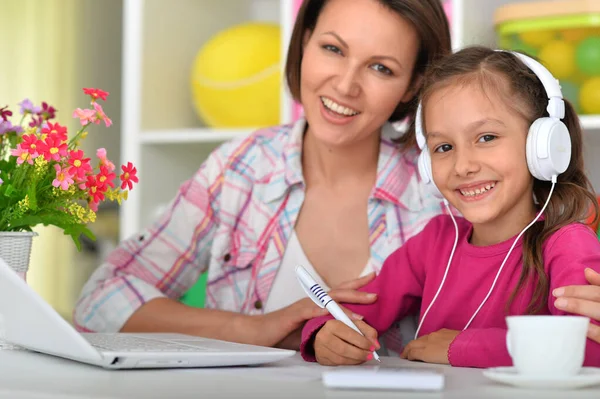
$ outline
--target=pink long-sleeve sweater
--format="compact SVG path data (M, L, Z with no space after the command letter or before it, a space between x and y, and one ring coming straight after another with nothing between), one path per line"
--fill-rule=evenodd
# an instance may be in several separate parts
M364 316L364 320L381 334L402 317L420 310L421 316L432 300L442 279L454 241L455 233L453 224L448 214L433 218L421 233L407 241L403 246L388 257L376 279L360 290L378 293L378 300L372 305L344 305L349 309ZM487 294L500 266L515 238L491 246L479 247L468 243L472 230L472 224L458 217L459 241L444 286L426 318L418 336L424 335L443 329L462 330ZM492 367L513 365L505 343L507 327L505 320L506 315L524 314L534 292L534 284L528 282L508 307L509 299L518 282L522 268L522 238L514 248L501 273L492 293L469 327L458 335L450 345L448 356L451 365L466 367ZM587 226L577 223L562 228L553 234L543 245L544 268L549 280L548 303L542 314L563 315L567 313L554 307L553 288L569 285L586 285L584 269L588 267L600 273L600 242ZM300 350L305 361L315 361L313 345L315 335L325 322L331 319L329 315L311 320L304 326ZM600 344L588 339L584 366L600 366Z

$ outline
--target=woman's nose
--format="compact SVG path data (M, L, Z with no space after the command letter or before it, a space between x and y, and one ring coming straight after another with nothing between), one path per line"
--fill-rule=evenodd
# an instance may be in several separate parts
M341 70L334 83L334 88L339 94L344 96L353 97L357 96L360 91L359 73L354 67L350 67L350 66L342 70Z

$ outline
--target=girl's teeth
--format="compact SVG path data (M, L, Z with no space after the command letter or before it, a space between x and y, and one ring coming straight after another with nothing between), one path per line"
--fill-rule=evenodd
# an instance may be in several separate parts
M330 110L336 113L346 116L353 116L359 113L359 112L352 109L340 105L325 97L321 97L321 100L325 107Z
M485 193L486 192L495 187L495 183L493 183L485 186L486 187L477 188L473 190L460 190L461 194L467 197L469 197Z

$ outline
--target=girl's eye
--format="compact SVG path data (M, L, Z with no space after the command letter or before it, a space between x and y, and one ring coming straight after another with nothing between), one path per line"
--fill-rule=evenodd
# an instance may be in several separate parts
M487 142L495 140L496 136L489 134L487 134L480 137L479 142Z
M325 50L333 52L341 55L342 54L341 50L337 47L333 45L324 45L321 47L325 49Z
M453 147L449 144L443 144L435 148L434 152L443 153L450 151L452 148Z
M391 75L393 74L391 70L385 66L381 64L376 64L372 66L372 70L373 69L378 72L382 73L386 75Z

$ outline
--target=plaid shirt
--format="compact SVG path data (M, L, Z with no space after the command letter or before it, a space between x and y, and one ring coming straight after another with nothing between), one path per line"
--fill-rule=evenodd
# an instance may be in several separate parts
M74 313L75 326L82 331L117 332L137 308L149 300L158 297L180 298L196 281L201 273L208 270L208 281L206 291L206 307L252 314L261 314L287 245L305 196L301 159L302 139L306 121L301 120L293 126L286 125L260 130L247 137L225 143L212 153L192 178L181 185L178 193L164 214L151 226L139 234L124 241L94 273L84 287ZM378 272L387 256L422 229L432 217L443 212L441 202L428 194L418 178L415 151L401 152L390 139L391 125L386 125L382 134L376 184L370 195L367 209L370 233L371 255L367 266Z

